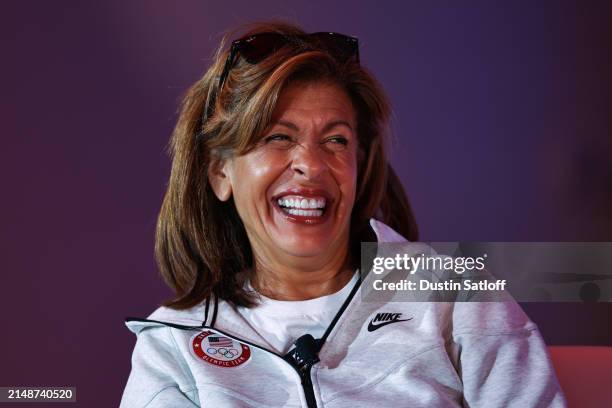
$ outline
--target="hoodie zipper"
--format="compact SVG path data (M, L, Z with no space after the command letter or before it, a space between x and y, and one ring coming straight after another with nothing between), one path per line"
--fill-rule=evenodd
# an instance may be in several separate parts
M304 391L307 405L308 408L316 408L317 406L316 400L312 383L311 375L311 371L312 365L308 365L303 371L299 372L302 380L302 387Z

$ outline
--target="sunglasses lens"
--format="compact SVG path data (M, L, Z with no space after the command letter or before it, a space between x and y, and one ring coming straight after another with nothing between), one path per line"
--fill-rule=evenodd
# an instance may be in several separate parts
M309 36L319 43L321 47L327 49L338 61L343 62L347 61L350 57L357 57L358 47L357 39L340 34L328 32L330 33L323 32L325 33L314 33Z
M287 39L283 35L275 33L262 33L245 39L242 43L240 50L241 55L251 64L256 64L258 63L279 49L287 43Z
M276 33L261 33L240 41L239 50L241 55L251 64L256 64L275 52L292 40L282 34ZM336 33L326 32L320 32L307 35L302 38L306 43L310 42L320 48L325 49L339 61L344 62L353 57L358 58L358 43L356 38L351 37Z

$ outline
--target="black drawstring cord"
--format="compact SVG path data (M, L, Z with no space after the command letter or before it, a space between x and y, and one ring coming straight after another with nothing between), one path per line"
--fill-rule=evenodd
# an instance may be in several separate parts
M206 323L208 319L208 315L210 299L211 298L207 298L206 301L204 315L204 319L202 323L202 326L206 326Z
M216 322L216 321L218 306L218 296L214 294L215 302L212 319L210 326L213 329Z

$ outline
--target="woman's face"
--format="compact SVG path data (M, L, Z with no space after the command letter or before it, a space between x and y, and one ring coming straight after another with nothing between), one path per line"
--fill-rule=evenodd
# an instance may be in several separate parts
M289 257L315 257L320 262L345 253L348 247L350 219L356 192L358 141L356 131L356 114L348 95L336 85L316 82L289 86L281 93L270 126L254 149L245 155L233 157L223 165L221 185L231 190L238 212L244 224L257 259L272 258L277 261L285 261Z

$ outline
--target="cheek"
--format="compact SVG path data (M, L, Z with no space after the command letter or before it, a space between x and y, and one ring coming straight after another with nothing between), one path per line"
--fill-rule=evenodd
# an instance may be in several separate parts
M267 198L266 193L279 174L279 160L272 155L253 152L235 159L234 170L232 176L232 182L236 204L241 215L245 212L261 204L266 204Z
M356 197L357 183L357 166L355 165L348 170L346 174L346 178L344 183L345 187L345 193L349 201L350 199L350 206L352 209Z
M356 193L357 174L358 174L356 153L354 151L353 153L338 157L330 167L332 168L337 182L341 191L344 200L346 200L345 205L352 207Z

